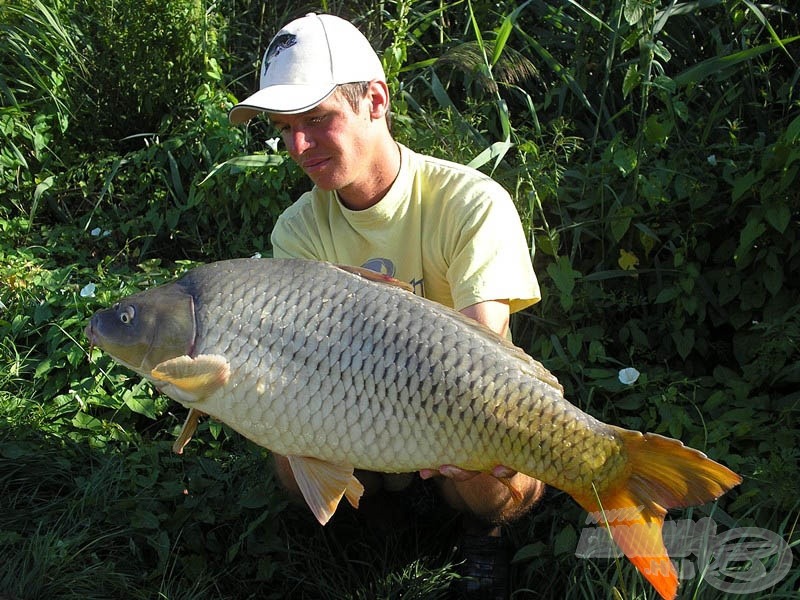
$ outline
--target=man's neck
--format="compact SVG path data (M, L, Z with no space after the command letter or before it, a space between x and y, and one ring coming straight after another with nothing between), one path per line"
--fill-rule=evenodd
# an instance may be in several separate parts
M368 209L375 205L383 199L391 188L399 173L401 163L400 146L391 138L383 151L377 154L381 157L368 176L362 183L355 183L337 191L340 200L345 207L355 211Z

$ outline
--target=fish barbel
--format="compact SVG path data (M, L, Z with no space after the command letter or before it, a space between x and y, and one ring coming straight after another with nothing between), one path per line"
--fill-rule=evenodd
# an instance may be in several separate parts
M502 464L565 491L610 531L615 542L665 599L677 594L678 578L664 546L661 532L666 509L707 503L742 481L737 474L674 439L626 430L597 420L566 401L558 380L537 361L481 325L455 311L415 295L398 282L373 272L300 259L237 259L195 267L177 281L130 296L95 314L86 328L87 339L122 364L153 382L159 390L191 410L175 451L189 441L199 412L215 417L259 445L286 456L307 503L322 525L329 520L343 496L356 507L363 488L354 475L354 468L383 472L412 472L448 464L469 470L489 472Z

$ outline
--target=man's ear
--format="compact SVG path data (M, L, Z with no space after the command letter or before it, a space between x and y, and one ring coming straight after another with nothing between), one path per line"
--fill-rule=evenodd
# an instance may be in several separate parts
M374 80L369 83L367 97L370 102L370 117L375 120L383 119L389 111L390 107L389 91L386 82L379 80Z

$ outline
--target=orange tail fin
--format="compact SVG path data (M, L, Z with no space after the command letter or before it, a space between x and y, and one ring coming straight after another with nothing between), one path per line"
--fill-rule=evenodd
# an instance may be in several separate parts
M703 504L717 498L742 481L737 474L708 458L700 451L684 446L680 441L655 434L644 434L615 427L614 432L623 440L628 458L628 468L625 474L609 486L602 487L598 497L591 495L573 495L598 523L609 526L612 537L624 553L664 599L671 600L677 595L678 581L677 573L668 556L662 537L662 527L667 509Z

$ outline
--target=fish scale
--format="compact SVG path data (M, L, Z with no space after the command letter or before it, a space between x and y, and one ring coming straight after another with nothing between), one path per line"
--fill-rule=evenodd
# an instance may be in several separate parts
M464 469L489 472L502 465L566 491L602 524L602 510L624 518L605 521L616 543L665 599L677 593L678 575L669 561L660 531L667 508L707 503L741 481L736 474L680 442L654 434L642 434L603 423L569 403L555 377L531 357L482 326L455 311L416 296L379 274L312 261L289 259L239 259L196 267L176 282L134 295L93 316L86 330L87 337L121 363L154 382L162 391L192 410L175 446L180 452L191 436L198 412L215 417L258 444L287 457L300 489L318 520L325 524L343 496L355 506L363 489L354 474L354 468L385 472L409 472L451 464Z

